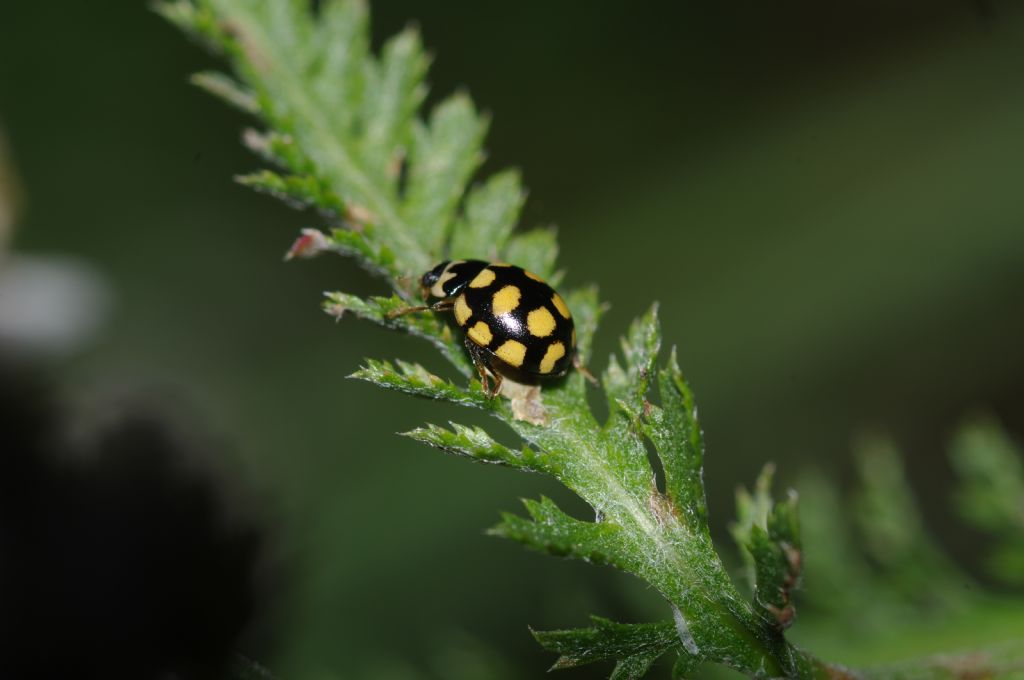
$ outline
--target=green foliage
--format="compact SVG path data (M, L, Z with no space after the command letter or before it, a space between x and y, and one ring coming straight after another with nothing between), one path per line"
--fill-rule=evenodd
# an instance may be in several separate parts
M318 207L330 213L339 214L344 211L344 204L330 189L313 176L296 174L283 176L268 169L237 177L238 182L255 190L269 194L297 208Z
M800 595L801 626L795 628L802 642L831 655L851 649L869 650L880 659L904 658L914 653L984 648L871 671L873 676L951 677L958 664L974 673L988 676L986 664L993 663L991 677L1009 676L1014 663L1020 668L1024 658L1020 652L1024 631L1021 600L1010 592L994 593L956 566L940 547L945 525L928 528L919 514L901 458L892 440L875 434L858 439L854 451L859 480L849 496L855 511L851 516L838 490L818 474L807 474L797 484L801 494L801 531L805 548L806 584ZM969 427L956 434L952 454L954 466L988 467L979 461L956 463L957 457L974 458L975 446L963 446L968 441L998 440L1008 445L1001 450L1013 453L1012 443L992 423L980 429ZM968 476L954 491L954 497L963 499L974 483ZM1010 542L1024 540L1024 531L1007 531L1003 540ZM1003 463L1013 468L1013 458L1007 458ZM1001 505L1006 500L987 499Z
M992 418L979 418L968 423L960 430L952 444L951 461L964 482L956 499L963 515L978 527L995 535L998 541L997 546L988 557L988 568L992 575L1009 583L1024 585L1024 453Z
M933 604L945 599L943 606L954 606L962 597L962 585L972 580L958 570L933 541L918 510L909 484L905 477L902 461L895 446L888 438L868 434L855 444L855 454L862 486L860 492L854 499L854 517L861 536L860 541L870 559L881 568L887 587L894 593L896 601L912 601L919 598Z
M545 649L560 654L551 670L575 667L603 660L619 660L611 678L633 678L642 677L658 657L680 644L674 625L670 622L651 624L620 624L594 615L593 627L582 629L540 632L535 632L534 636Z
M385 43L378 57L369 50L367 7L359 0L321 2L316 15L300 0L175 0L158 6L163 15L227 56L235 76L200 74L194 82L263 122L269 131L246 133L247 145L277 167L242 176L240 182L321 214L328 230L306 229L289 252L289 257L334 252L351 257L387 282L391 295L365 298L341 292L328 293L323 309L337 318L351 315L429 341L463 377L453 381L409 362L369 359L352 376L393 390L481 409L506 423L523 444L502 444L483 429L453 424L450 429L429 425L406 435L451 454L551 475L593 508L594 520L572 518L548 498L526 502L527 517L507 513L491 532L547 553L614 566L643 580L665 599L669 621L627 625L596 618L591 628L535 633L540 644L559 654L558 668L605 660L616 662L613 678L640 678L664 652L677 652L676 677L688 675L701 661L722 664L751 676L809 677L840 672L788 643L782 631L793 620L792 592L800 579L802 545L794 495L777 504L769 496L770 471L761 476L753 494L741 493L735 534L753 575L754 600L745 599L733 584L711 540L702 477L704 443L693 395L679 368L675 351L660 365L661 336L656 304L633 322L600 381L611 412L606 422L598 422L588 406L584 377L578 372L534 390L507 380L509 399L487 399L476 380L460 340L443 318L430 313L391 317L392 313L416 301L418 275L445 257L471 256L512 261L557 282L555 232L545 227L514 233L525 195L517 172L507 170L471 187L470 183L483 158L482 141L488 124L464 93L445 98L422 120L418 113L426 95L424 79L428 63L417 32L409 28ZM593 288L572 288L564 293L576 319L579 356L586 361L602 308ZM917 555L917 544L897 530L877 534L877 540L894 542L907 555ZM664 489L659 489L646 452L652 445L664 473ZM882 467L877 478L882 485L892 481L892 470Z
M467 457L482 462L500 464L527 471L550 472L547 457L524 446L521 451L514 451L496 442L481 428L473 428L452 423L453 430L449 430L433 425L416 429L404 435L450 453Z
M458 227L454 229L449 251L450 257L468 259L473 258L498 259L497 245L508 243L526 199L518 171L505 171L495 175L467 197L466 205ZM531 269L539 273L543 270Z
M523 500L531 519L527 519L508 513L504 514L502 522L490 530L490 534L515 540L529 547L558 556L571 557L600 564L611 564L628 570L628 563L619 561L622 550L621 543L623 539L621 526L604 522L590 522L577 520L564 513L548 498L542 497L541 501Z
M705 530L707 526L707 511L702 480L703 452L703 434L697 419L697 412L692 391L684 380L678 366L675 349L672 349L667 369L658 373L658 395L661 402L660 407L647 403L643 403L644 415L641 425L644 433L655 446L665 473L665 494L674 504L688 514L687 523L697 530Z
M802 570L802 554L796 495L792 491L785 502L776 504L771 498L770 488L774 467L766 466L756 483L753 495L741 488L737 493L737 508L738 522L731 528L748 568L750 584L754 591L756 602L773 618L780 629L790 626L795 616L792 594L798 585Z

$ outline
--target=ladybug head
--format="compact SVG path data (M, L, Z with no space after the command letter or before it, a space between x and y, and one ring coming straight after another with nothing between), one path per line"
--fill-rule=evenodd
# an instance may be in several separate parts
M451 261L444 261L425 273L421 278L421 285L425 300L431 293L431 288L436 284L443 274Z

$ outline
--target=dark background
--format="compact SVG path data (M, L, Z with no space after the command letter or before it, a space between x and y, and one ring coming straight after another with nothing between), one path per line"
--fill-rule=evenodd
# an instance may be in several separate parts
M433 54L432 100L463 87L494 116L485 171L518 165L530 190L525 225L557 223L568 285L597 281L611 308L596 343L599 369L629 320L658 298L668 344L678 344L681 366L696 390L709 446L706 475L715 531L725 535L735 485L749 482L766 459L778 462L783 483L813 464L843 485L851 470L849 438L864 427L883 427L900 443L928 520L944 545L970 563L972 539L948 524L946 441L962 417L980 408L994 412L1013 433L1024 434L1024 194L1020 185L1024 143L1024 16L1013 3L961 2L545 2L393 1L374 3L374 37L379 41L415 20ZM233 536L259 534L258 560L225 572L252 584L241 648L281 670L282 677L421 678L534 677L551 659L535 647L526 629L582 625L590 612L636 621L665 615L657 599L624 576L532 554L481 534L518 497L563 494L548 480L451 460L393 435L424 421L443 422L459 412L344 380L364 356L436 360L422 344L346 319L337 325L318 310L321 290L381 291L350 262L334 258L282 265L280 258L299 228L317 221L231 183L231 176L260 165L238 142L247 119L187 84L186 75L218 64L138 2L24 3L0 9L0 120L25 197L12 248L20 255L69 256L92 269L112 295L101 330L69 354L34 362L71 413L124 412L139 394L186 442L161 457L211 494L207 511ZM236 606L237 595L208 585L209 607Z

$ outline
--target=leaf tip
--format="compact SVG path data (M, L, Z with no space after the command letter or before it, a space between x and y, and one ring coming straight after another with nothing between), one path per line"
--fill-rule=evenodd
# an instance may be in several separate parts
M301 230L300 235L293 243L283 257L283 261L289 261L296 258L310 258L330 249L330 242L325 234L317 229L306 228Z

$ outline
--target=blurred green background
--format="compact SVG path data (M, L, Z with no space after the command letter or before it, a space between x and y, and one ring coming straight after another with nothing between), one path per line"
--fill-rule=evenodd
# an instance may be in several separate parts
M436 58L430 77L433 100L461 87L494 116L486 171L518 165L530 190L526 224L558 224L567 285L596 281L610 306L591 366L600 370L630 318L660 299L666 336L697 393L709 447L705 476L716 533L725 536L734 486L750 482L763 462L774 459L786 484L811 465L843 484L851 469L850 437L865 425L887 429L905 450L910 477L939 541L970 565L978 539L952 522L944 504L953 478L942 452L960 417L982 406L1019 436L1024 432L1024 13L1013 3L911 1L674 3L496 2L390 0L373 4L377 41L416 20ZM214 465L242 506L270 527L260 611L241 646L291 677L453 678L535 677L551 658L536 648L526 629L579 626L590 612L631 620L665 616L655 595L608 571L539 556L481 533L520 496L565 495L550 481L452 460L393 435L424 421L443 422L458 411L344 380L364 356L412 358L442 372L438 358L420 343L347 319L337 324L318 310L321 290L382 291L349 261L332 258L282 265L281 257L299 228L320 222L232 184L231 176L260 166L238 143L248 120L187 84L187 74L219 64L138 2L7 3L0 21L0 119L26 199L12 244L15 253L75 256L95 267L114 291L113 310L98 338L50 368L68 393L80 395L124 385L160 393L170 409L201 414L201 427L230 443L231 458Z

